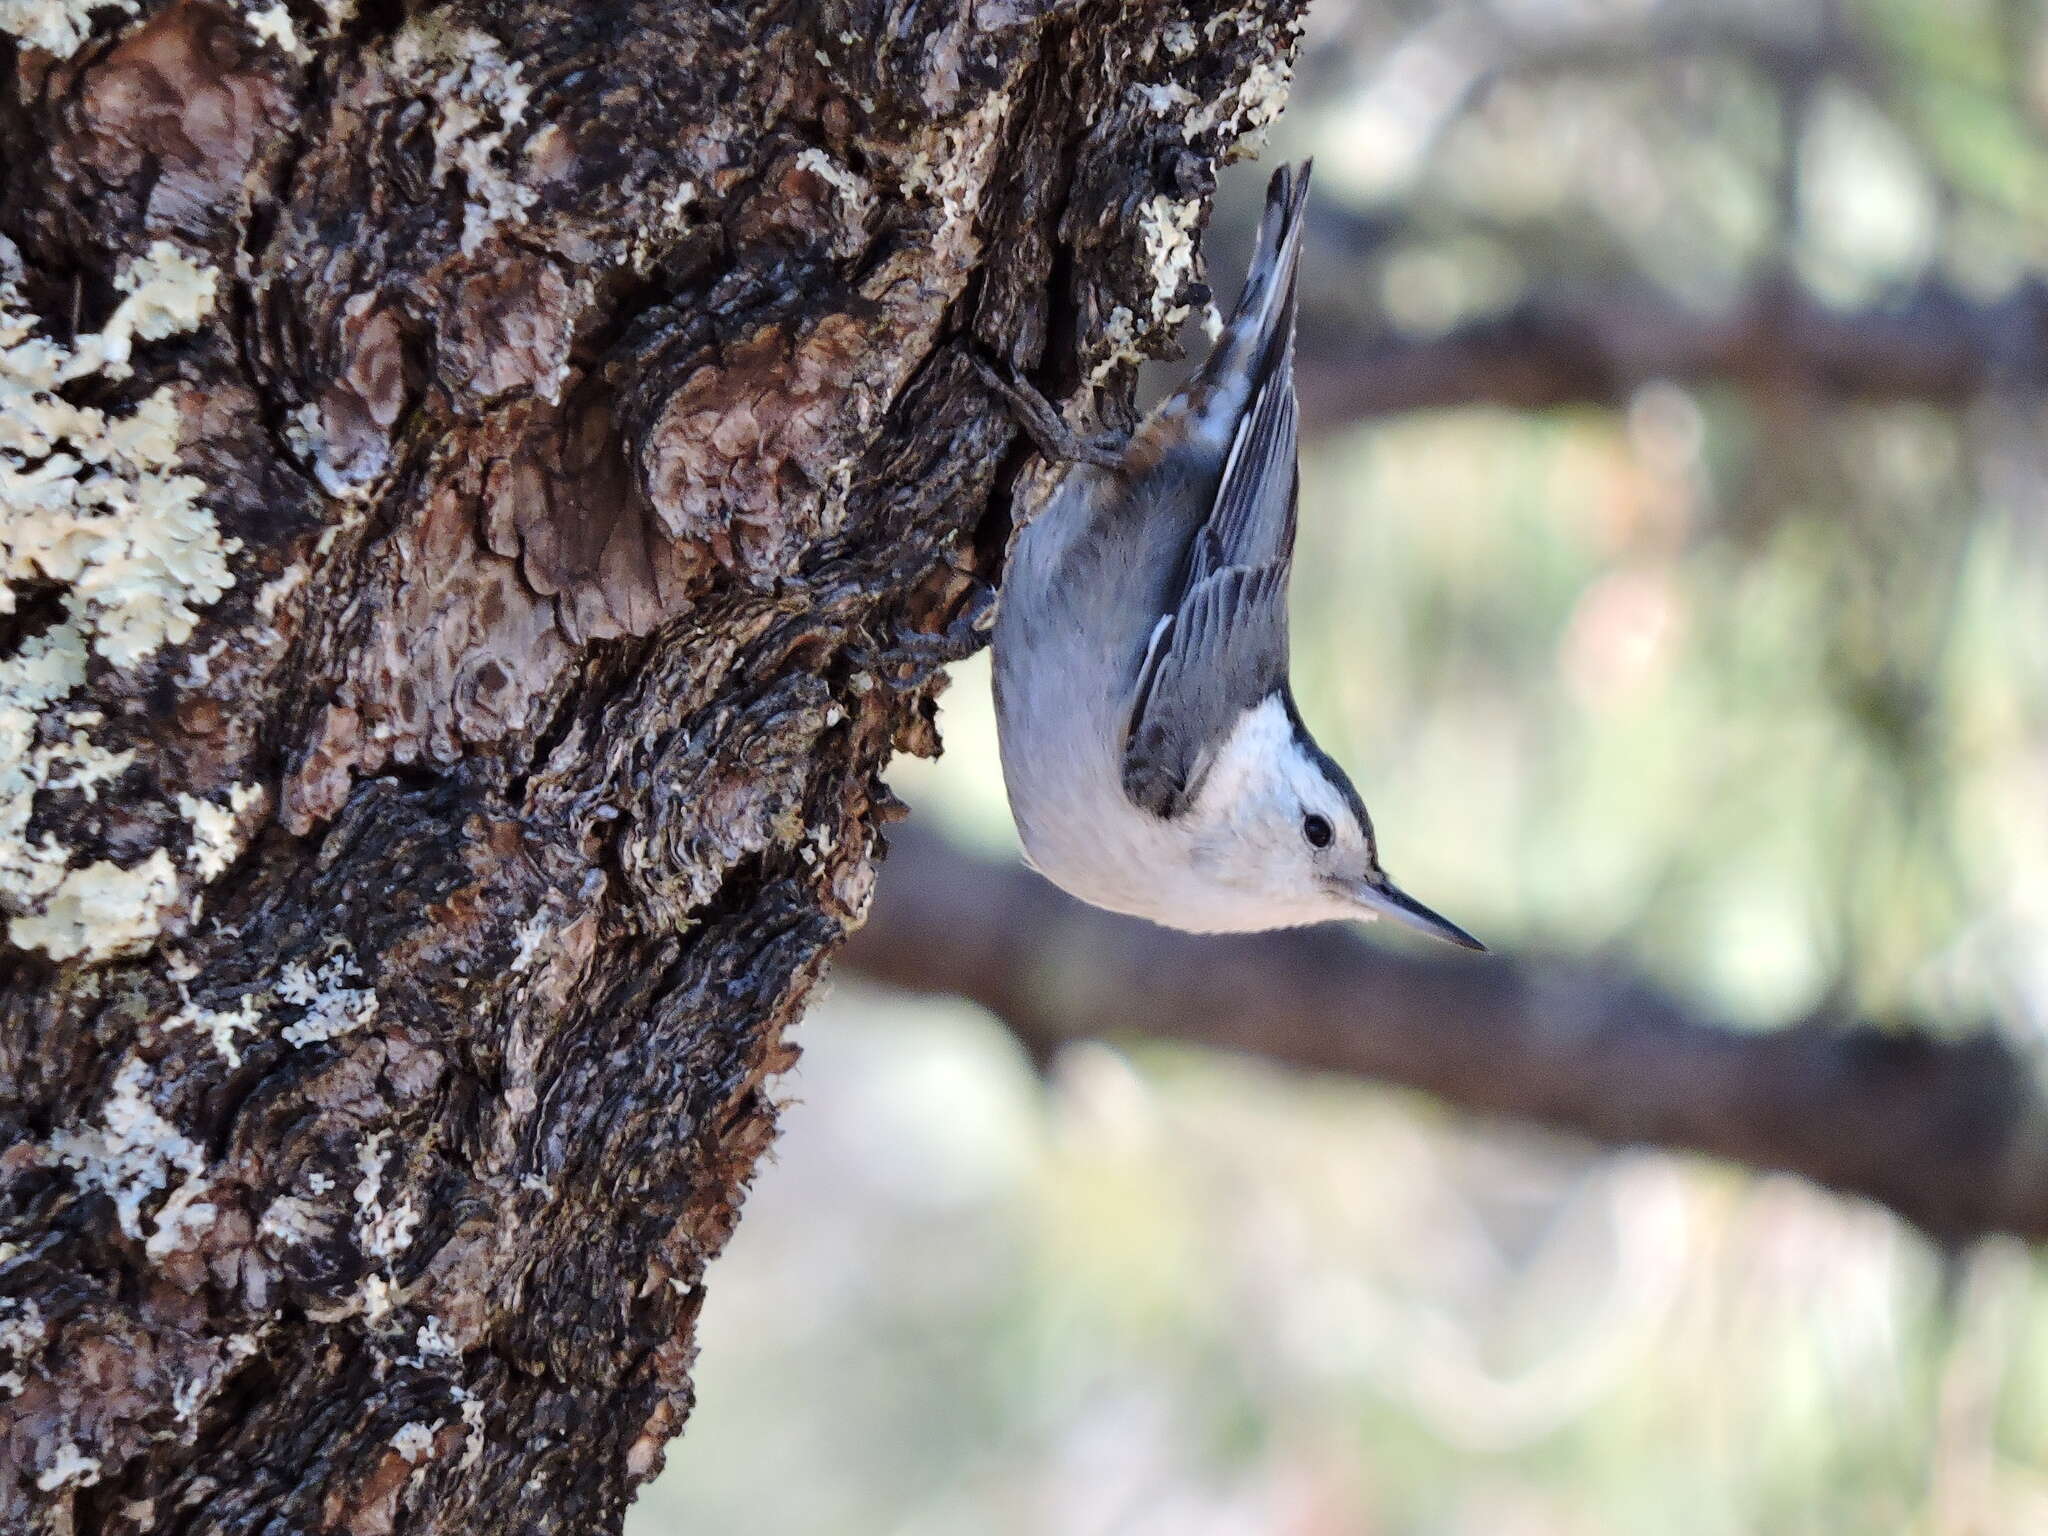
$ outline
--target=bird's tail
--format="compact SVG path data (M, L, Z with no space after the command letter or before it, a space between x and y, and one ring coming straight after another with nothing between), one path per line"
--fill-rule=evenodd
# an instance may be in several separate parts
M1277 168L1270 182L1256 250L1232 315L1201 373L1206 383L1227 389L1234 383L1246 388L1267 375L1293 340L1297 274L1311 161Z

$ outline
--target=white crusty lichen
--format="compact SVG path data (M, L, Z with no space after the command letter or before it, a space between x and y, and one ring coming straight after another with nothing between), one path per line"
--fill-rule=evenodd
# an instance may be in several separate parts
M1267 130L1283 113L1292 84L1292 59L1299 26L1276 34L1265 17L1254 10L1230 10L1211 15L1202 31L1210 47L1220 43L1228 31L1253 36L1265 45L1233 88L1206 104L1177 80L1133 85L1134 98L1160 118L1177 119L1183 138L1192 143L1201 139L1220 138L1230 160L1258 152ZM1164 35L1167 56L1176 62L1193 56L1199 48L1193 29L1186 22L1175 22Z
M940 204L944 233L971 226L1001 141L1000 129L1012 105L1011 91L1006 87L992 93L954 125L922 128L900 174L905 194L932 198Z
M65 880L68 853L49 836L33 843L27 834L35 795L44 786L61 783L95 796L99 785L126 770L131 755L110 753L93 745L74 727L37 736L42 714L84 680L86 657L84 640L76 625L62 624L24 642L13 657L0 662L0 892L22 907L51 894ZM83 716L66 716L66 726Z
M1292 84L1292 46L1285 46L1256 59L1236 89L1191 118L1186 128L1190 138L1216 127L1223 131L1231 160L1254 154L1264 145L1267 130L1284 112Z
M514 935L516 949L510 967L513 973L523 973L530 969L553 933L553 914L547 906L542 906L521 922Z
M417 1350L422 1357L437 1357L450 1358L458 1356L460 1352L455 1336L444 1321L430 1313L417 1330L415 1340Z
M105 958L149 943L177 895L176 872L161 849L127 869L104 860L73 869L70 852L48 836L32 841L28 831L37 793L74 788L93 794L133 759L94 745L82 728L102 722L84 711L46 719L84 681L90 655L128 670L163 646L189 639L200 611L233 585L227 558L237 549L199 500L204 482L177 472L179 417L174 389L161 387L124 416L70 403L58 391L90 374L118 380L129 375L133 345L192 329L212 311L216 275L163 241L116 276L125 297L100 331L81 335L67 346L42 335L21 294L18 251L0 238L0 614L15 611L15 586L33 582L57 587L62 618L0 663L0 908L11 912L9 939L57 958Z
M873 195L867 180L850 167L836 160L822 149L810 146L799 153L795 162L796 166L816 176L836 193L842 209L843 225L833 244L838 254L852 254L860 249L866 239L866 227L872 211Z
M1141 344L1141 333L1134 312L1126 306L1118 305L1113 308L1100 330L1098 338L1099 356L1089 371L1087 382L1091 388L1099 387L1117 367L1124 365L1140 366L1148 357Z
M188 858L195 874L201 882L209 882L225 871L239 854L244 840L240 829L246 813L265 798L261 785L240 784L230 787L225 806L181 792L177 797L178 807L192 826Z
M1140 209L1139 219L1149 268L1154 281L1151 323L1167 329L1175 328L1190 314L1189 306L1174 302L1196 270L1196 235L1201 223L1202 203L1159 195L1148 200Z
M1197 272L1197 236L1204 207L1199 199L1180 199L1161 194L1148 199L1139 208L1138 221L1151 287L1141 313L1123 305L1112 307L1099 332L1096 358L1087 375L1090 387L1100 386L1119 366L1140 366L1146 359L1146 338L1175 331L1190 315L1191 307L1179 299ZM1276 67L1270 57L1254 63L1246 83L1216 103L1200 106L1192 92L1174 81L1133 86L1134 99L1157 116L1179 118L1183 134L1192 142L1222 124L1235 137L1251 112L1261 126L1279 113L1279 104L1268 101L1265 83L1246 95L1253 81L1266 82Z
M388 1207L384 1202L383 1177L385 1150L393 1134L386 1129L369 1134L357 1149L356 1166L361 1176L352 1191L356 1212L356 1236L364 1252L377 1260L389 1261L403 1252L422 1218L422 1212L405 1197ZM364 1276L357 1293L336 1308L309 1313L318 1321L332 1321L358 1312L373 1325L387 1318L406 1298L406 1290L384 1269L374 1269Z
M358 1294L342 1311L341 1316L358 1309L367 1321L375 1323L389 1316L404 1299L404 1292L390 1277L380 1272L373 1272L365 1276ZM315 1313L308 1313L321 1321L332 1320Z
M148 1249L156 1254L211 1217L211 1208L199 1209L196 1199L205 1160L199 1147L159 1113L145 1095L149 1086L147 1067L140 1058L130 1058L117 1076L100 1125L82 1130L59 1130L48 1143L60 1162L78 1171L86 1181L112 1198L120 1228L129 1238L149 1238ZM157 1193L170 1188L175 1175L179 1185L149 1234L143 1231L141 1207Z
M670 247L675 237L687 228L690 221L690 211L699 198L700 190L694 182L682 179L670 193L652 206L646 218L635 221L632 233L622 241L619 259L635 272L644 275L652 270L662 252ZM528 155L535 153L534 146L547 136L559 131L550 127L539 131L529 143Z
M297 1246L305 1246L326 1239L332 1232L332 1217L329 1211L314 1200L295 1195L283 1195L272 1201L266 1208L258 1224L260 1234Z
M358 1225L363 1248L378 1258L393 1258L405 1249L421 1218L420 1211L405 1199L387 1208L382 1199L384 1149L391 1133L380 1131L369 1136L358 1150L357 1167L362 1176L353 1193L359 1212Z
M302 63L312 58L312 50L299 39L289 11L283 3L275 3L262 10L248 9L245 18L252 32L265 41L273 44L288 56Z
M1137 82L1128 87L1132 99L1152 115L1163 118L1200 108L1200 101L1193 92L1177 81L1149 82Z
M240 1066L242 1055L236 1037L240 1034L254 1034L265 1016L255 994L248 994L230 1009L214 1009L187 1002L164 1022L165 1029L190 1028L209 1035L215 1047L231 1066Z
M469 196L460 243L463 254L472 254L498 224L523 222L538 193L516 183L500 163L507 137L524 119L532 87L522 77L522 64L509 61L495 38L474 29L452 25L431 13L411 19L394 40L393 59L400 73L424 88L440 107L432 129L435 151L434 184L443 184L451 170L461 171Z
M459 1385L451 1387L451 1395L457 1404L466 1429L464 1454L457 1467L461 1471L468 1471L481 1455L484 1443L483 1426L486 1405L482 1398Z
M29 1298L0 1298L0 1350L12 1355L18 1362L24 1360L38 1348L48 1336L49 1327L37 1302Z
M389 1442L394 1450L408 1462L417 1465L432 1448L434 1435L444 1421L438 1419L430 1422L415 1421L407 1423L394 1433Z
M185 997L179 1009L163 1022L166 1029L190 1029L207 1034L231 1066L239 1066L242 1056L238 1037L257 1034L268 1023L271 1006L280 1002L301 1009L299 1017L284 1026L280 1034L287 1043L299 1049L346 1034L375 1018L379 1004L374 989L350 984L362 980L351 954L342 946L316 966L302 961L288 962L268 989L247 992L229 1007L204 1006ZM231 804L243 808L247 802L231 791ZM178 977L189 981L193 972Z
M102 1463L99 1459L85 1454L76 1444L67 1442L58 1446L50 1464L37 1476L36 1487L43 1492L53 1492L68 1486L89 1486L99 1481Z
M0 0L0 30L61 58L70 56L90 36L92 12L103 10L116 10L132 16L140 10L138 0Z
M374 989L351 985L362 979L350 954L339 950L316 968L299 961L289 962L283 969L275 989L280 1000L303 1007L302 1016L283 1030L284 1039L295 1047L321 1042L352 1031L375 1018L379 1004Z

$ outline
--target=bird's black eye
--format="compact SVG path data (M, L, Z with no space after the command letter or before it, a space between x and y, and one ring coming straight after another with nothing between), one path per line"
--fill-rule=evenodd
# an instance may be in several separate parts
M1310 813L1304 817L1302 824L1303 835L1312 847L1319 849L1327 848L1333 840L1334 832L1330 821L1320 814Z

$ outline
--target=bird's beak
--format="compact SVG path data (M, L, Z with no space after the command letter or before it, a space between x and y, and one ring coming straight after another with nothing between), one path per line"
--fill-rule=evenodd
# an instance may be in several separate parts
M1348 895L1375 915L1385 915L1400 924L1423 934L1478 952L1486 952L1486 946L1471 935L1400 890L1382 873L1377 871L1363 880L1347 885Z

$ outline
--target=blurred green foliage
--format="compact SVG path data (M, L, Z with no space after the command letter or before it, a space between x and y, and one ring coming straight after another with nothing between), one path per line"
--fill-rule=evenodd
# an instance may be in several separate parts
M852 994L808 1020L786 1144L709 1286L699 1415L631 1529L767 1533L1425 1533L1430 1536L1900 1532L1939 1536L2048 1530L2048 1303L2030 1255L2001 1245L1944 1258L1885 1216L1779 1180L1472 1126L1409 1098L1170 1052L1069 1051L1043 1083L986 1020ZM1614 954L1746 1029L1834 1005L1906 1030L2000 1029L2035 1045L2048 1008L2048 380L2019 378L1964 410L1652 382L1617 410L1453 410L1345 426L1306 451L1294 666L1305 714L1362 786L1395 877L1499 946ZM1316 154L1319 194L1380 232L1366 258L1310 302L1425 335L1549 284L1653 286L1708 310L1779 274L1833 305L1882 305L1935 279L1977 301L2048 276L2048 16L2039 0L1786 0L1680 6L1651 0L1323 1L1273 154ZM898 788L969 839L1008 840L981 662L958 670L941 765L905 765ZM1225 223L1257 202L1257 168L1225 185Z

